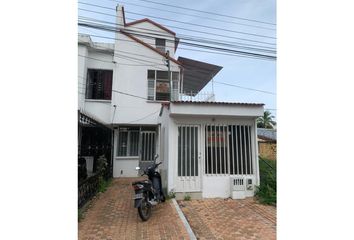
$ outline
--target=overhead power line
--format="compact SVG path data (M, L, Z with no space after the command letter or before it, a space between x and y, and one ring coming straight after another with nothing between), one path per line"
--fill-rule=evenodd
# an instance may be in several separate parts
M237 42L224 41L224 40L210 38L206 38L189 35L182 34L178 34L177 37L180 39L195 41L199 41L211 43L220 45L224 45L249 48L255 48L260 50L269 51L274 51L277 49L269 47L253 44ZM166 37L170 37L172 36L166 34L165 32L144 28L134 26L130 26L128 30L133 31L132 28L134 29L143 30L147 30L151 32L153 32L154 35L159 36ZM118 24L112 22L100 20L99 19L83 17L84 16L79 16L79 20L89 21L95 23L100 23L113 25L119 27Z
M237 85L233 84L231 84L223 82L214 81L214 83L225 85L239 88L248 90L253 91L261 92L264 93L274 95L276 95L276 93L262 90L250 88Z
M254 19L244 18L233 16L222 14L215 12L211 12L205 11L189 8L164 3L152 1L150 0L137 0L139 1L152 3L154 4L166 6L176 8L202 13L210 14L215 16L219 16L236 19L253 22L256 22L271 25L277 25L274 23L268 22L256 20Z
M260 43L270 45L277 45L274 43L265 42L251 39L240 38L238 37L228 36L226 35L213 33L212 35L221 37L225 38L234 39L252 42ZM201 31L193 29L184 28L170 25L164 24L164 26L168 27L192 32L196 33L200 33L210 35L211 33L209 32ZM78 8L79 10L88 12L100 14L108 16L116 17L116 15L105 13L98 11L90 10L88 9ZM134 21L139 19L127 18L126 19L132 20Z
M275 56L263 54L254 53L254 52L241 51L233 49L224 48L207 45L184 42L181 41L180 44L197 47L205 48L213 50L217 50L225 52L248 56L259 57L265 59L271 60L275 60L276 58ZM109 31L113 32L117 32L116 28L104 25L96 25L88 24L83 22L79 22L78 25L81 26L91 27L97 29ZM148 38L154 38L154 37L147 35L142 34L130 33L137 36L142 36Z
M128 11L125 11L125 13L129 13L135 15L142 16L159 19L188 25L193 26L201 27L211 29L240 34L258 37L268 38L272 39L276 39L277 38L269 36L263 35L262 35L246 32L238 31L210 26L192 23L181 21L176 20L162 17L153 16L145 14ZM117 10L114 8L105 7L98 5L85 3L79 2L79 3L91 6L93 6L110 10L115 12Z
M200 18L218 22L227 23L244 26L256 28L269 30L276 31L276 29L262 26L259 26L242 23L224 20L212 18L204 16L197 15L191 14L184 12L177 12L165 9L157 8L149 6L146 6L128 2L120 1L118 2L114 0L107 0L105 1L116 2L122 4L124 4L141 7L144 8L157 10L162 12L175 13L173 14L188 16Z
M249 56L244 56L232 54L225 53L214 51L208 51L197 49L190 48L178 47L178 49L191 51L202 52L208 53L221 55L235 57L235 56L240 57L246 58L259 59ZM162 60L160 59L154 58L139 54L128 52L121 51L119 50L115 50L115 52L122 52L130 54L139 56L143 56L143 57L155 60ZM106 39L115 39L117 38L108 37L100 35L92 35L92 34L89 36ZM135 44L135 41L131 40L120 39L120 41L134 42Z

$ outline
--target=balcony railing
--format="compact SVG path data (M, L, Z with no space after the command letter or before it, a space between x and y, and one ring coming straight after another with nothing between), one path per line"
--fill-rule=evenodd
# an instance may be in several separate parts
M186 92L182 93L179 93L179 97L178 100L180 101L184 101L201 102L214 102L215 100L215 94L212 92L200 92L196 93L190 92Z

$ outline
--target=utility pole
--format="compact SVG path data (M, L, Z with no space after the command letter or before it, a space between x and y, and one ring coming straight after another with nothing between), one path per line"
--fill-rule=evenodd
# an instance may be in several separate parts
M172 95L173 97L172 90L172 81L170 67L169 52L169 50L167 50L166 55L166 65L168 68L168 78L170 85L170 101L172 101Z

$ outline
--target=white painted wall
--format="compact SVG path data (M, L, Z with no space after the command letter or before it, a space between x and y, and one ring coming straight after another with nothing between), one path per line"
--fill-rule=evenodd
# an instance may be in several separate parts
M79 44L78 47L78 105L79 109L83 109L84 107L85 100L86 82L87 69L86 62L86 58L82 56L87 56L88 54L88 50L86 46L84 45Z
M135 169L138 165L139 167L139 159L122 159L114 158L113 167L113 177L137 177L138 175L138 171Z
M161 70L168 71L167 67L162 65L165 63L164 58L160 55L152 50L136 42L131 42L134 41L121 33L117 33L117 39L115 48L116 54L114 58L117 63L116 68L117 73L114 77L113 89L126 93L124 94L113 92L113 104L117 105L116 113L113 122L116 124L157 124L157 119L161 104L160 102L147 101L147 92L148 88L147 73L148 69L155 70ZM171 71L179 71L179 66L171 61ZM143 59L145 60L126 59L127 56L132 58ZM130 54L125 52L135 53L143 56L141 56ZM139 97L128 96L127 93ZM138 66L140 65L155 65L153 66Z
M175 42L174 36L170 33L167 32L148 22L140 22L142 23L135 24L131 26L126 27L125 30L130 31L128 30L139 31L139 35L143 35L145 36L134 35L134 37L138 38L142 41L156 48L155 43L155 39L153 38L159 38L166 39L166 51L168 50L169 51L171 56L174 56L175 50L174 51L175 46Z
M78 48L78 103L79 109L81 109L86 113L94 117L102 122L107 124L111 123L112 119L113 107L112 101L106 100L101 100L85 99L86 87L87 69L96 69L113 70L113 77L115 74L115 64L113 63L112 46L109 44L98 44L92 43L88 37L81 37ZM104 48L109 50L103 50Z

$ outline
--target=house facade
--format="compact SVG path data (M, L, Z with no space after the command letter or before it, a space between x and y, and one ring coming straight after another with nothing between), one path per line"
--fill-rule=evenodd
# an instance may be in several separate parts
M256 118L263 114L263 104L215 102L214 94L202 94L202 89L223 67L182 57L174 58L179 41L174 32L151 20L144 19L128 23L125 20L124 7L117 6L115 44L93 43L88 35L79 35L79 109L110 126L113 132L113 177L133 177L138 176L135 166L143 168L152 162L155 154L159 155L158 162L163 161L160 169L163 180L163 187L166 192L187 193L197 197L231 197L234 193L239 197L253 196L254 186L259 183L257 152Z

